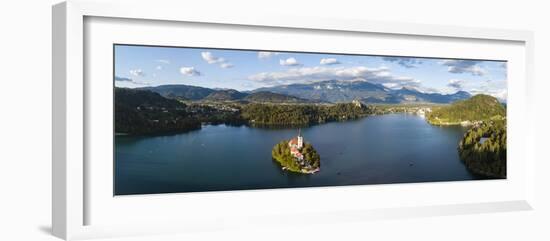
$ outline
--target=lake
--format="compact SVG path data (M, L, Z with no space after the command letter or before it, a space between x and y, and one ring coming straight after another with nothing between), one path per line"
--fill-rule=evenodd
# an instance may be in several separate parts
M162 136L115 136L115 195L234 190L374 184L405 183L445 181L472 180L478 178L470 173L459 159L457 149L458 144L466 129L460 126L444 127L430 126L421 116L402 114L391 114L387 115L371 116L354 121L338 122L302 127L301 131L305 141L311 143L321 156L321 171L312 175L297 174L286 172L271 158L271 150L274 145L284 139L289 139L297 135L299 129L293 128L268 129L243 126L207 125L199 130L179 134Z

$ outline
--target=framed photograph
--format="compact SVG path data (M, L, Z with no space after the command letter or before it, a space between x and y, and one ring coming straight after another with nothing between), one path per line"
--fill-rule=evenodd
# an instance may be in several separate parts
M57 237L72 239L144 234L186 232L242 226L292 225L288 221L317 223L505 211L530 210L533 197L534 164L530 101L532 65L532 33L526 31L485 29L402 23L371 22L339 19L306 19L288 16L210 16L188 10L177 3L160 6L150 3L132 3L131 11L120 4L75 0L53 6L54 143L53 152L53 230Z

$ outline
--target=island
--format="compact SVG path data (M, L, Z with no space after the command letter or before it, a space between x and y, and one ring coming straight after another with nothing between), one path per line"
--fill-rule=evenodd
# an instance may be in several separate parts
M282 166L282 170L305 174L314 174L320 170L320 156L310 143L305 142L299 130L298 136L289 140L284 140L275 145L272 150L272 158Z

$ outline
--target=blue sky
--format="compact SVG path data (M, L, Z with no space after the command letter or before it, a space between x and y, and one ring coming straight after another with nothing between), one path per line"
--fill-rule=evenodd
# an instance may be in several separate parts
M482 93L492 95L504 101L507 95L506 72L506 63L502 61L490 61L428 58L400 57L285 52L281 51L255 51L170 47L115 45L115 86L129 88L170 84L181 84L215 88L229 88L243 91L264 87L297 83L308 83L327 80L356 81L367 81L383 85L391 89L414 88L423 92L452 93L462 90L475 94Z

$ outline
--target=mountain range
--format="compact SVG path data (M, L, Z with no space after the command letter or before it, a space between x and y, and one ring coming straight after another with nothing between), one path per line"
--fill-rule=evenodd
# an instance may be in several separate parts
M379 84L372 83L367 81L348 81L328 80L314 83L282 85L271 87L266 87L244 92L231 89L213 89L201 87L184 85L164 85L153 87L144 87L138 89L153 91L165 97L174 99L189 100L233 101L238 100L257 102L319 102L334 103L349 102L353 100L359 100L365 103L386 103L390 104L413 103L451 103L458 100L462 100L471 97L470 93L463 91L459 91L453 94L425 93L416 89L412 88L391 89Z
M312 100L335 103L342 102L348 102L356 99L366 103L390 103L394 104L401 103L414 103L418 102L431 103L450 103L459 100L471 97L470 93L463 91L459 91L453 94L425 93L412 88L391 89L379 84L372 83L365 81L347 81L330 80L307 84L295 84L278 86L258 89L253 91L267 91L294 96L305 99Z

